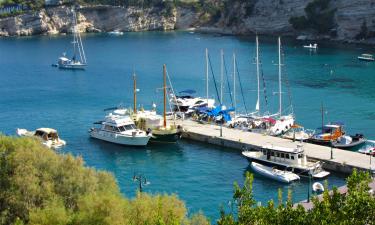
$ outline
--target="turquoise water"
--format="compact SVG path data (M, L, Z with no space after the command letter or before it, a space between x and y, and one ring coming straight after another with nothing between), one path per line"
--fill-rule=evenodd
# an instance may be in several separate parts
M232 195L233 182L243 183L245 173L248 169L248 164L239 151L192 142L182 141L176 145L161 146L157 145L140 148L124 147L90 139L87 132L93 122L101 119L104 115L103 109L121 104L130 106L132 102L132 83L131 74L134 69L138 76L138 102L148 108L154 101L160 107L162 102L162 94L159 89L162 85L162 64L166 63L176 90L195 88L199 94L204 95L205 56L204 49L209 48L215 74L219 80L220 47L225 50L228 72L231 71L231 54L236 52L248 108L252 110L255 106L255 67L252 61L254 54L254 39L240 38L229 36L195 34L180 32L128 33L120 37L112 37L105 35L85 35L83 39L89 66L86 71L62 71L50 66L62 52L69 48L70 36L46 37L4 38L0 40L0 131L6 134L14 134L16 128L32 129L43 126L56 128L69 145L59 151L82 156L88 166L109 171L115 175L122 192L129 197L133 197L137 186L132 180L133 173L143 173L151 183L144 191L154 193L176 193L185 201L190 212L201 210L214 220L219 216L220 204L227 207ZM363 133L371 139L375 139L375 94L373 90L375 83L375 64L357 63L356 56L365 52L375 52L375 49L365 49L355 46L334 46L320 44L320 49L315 53L299 47L303 44L291 41L284 44L286 56L284 71L287 75L292 95L292 101L298 122L309 128L320 127L320 105L323 100L327 112L326 117L327 121L344 121L350 133ZM277 89L277 68L274 64L277 60L277 50L276 39L260 38L262 63L267 88L269 111L273 112L277 111L278 96L273 94ZM255 198L264 203L272 198L277 200L277 191L279 187L286 193L290 187L295 201L306 199L308 182L304 180L290 185L284 185L255 175L254 186ZM330 185L341 185L345 182L343 177L334 174L328 178ZM289 95L285 92L283 100L287 103ZM211 82L210 94L214 96L214 89ZM239 101L239 110L243 110L243 103ZM228 95L225 99L226 104L230 104Z

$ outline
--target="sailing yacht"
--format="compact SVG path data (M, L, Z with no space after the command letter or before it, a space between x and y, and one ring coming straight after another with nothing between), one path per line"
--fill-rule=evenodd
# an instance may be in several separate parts
M72 29L73 35L73 55L71 59L67 58L66 53L62 53L64 54L58 59L57 67L61 69L65 69L80 70L84 69L87 65L86 57L85 54L80 34L77 30L77 18L76 13L74 9L72 9L73 20L73 25Z
M282 65L281 58L281 40L279 36L278 41L278 54L279 58L278 65L278 74L279 94L279 111L277 117L276 122L270 129L270 134L276 136L280 135L291 129L295 121L293 113L287 115L283 115L282 108L282 79L281 77L282 73L281 69Z

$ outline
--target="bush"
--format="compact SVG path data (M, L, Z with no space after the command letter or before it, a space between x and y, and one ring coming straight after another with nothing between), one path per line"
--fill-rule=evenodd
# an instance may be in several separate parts
M299 30L310 28L316 30L320 33L329 33L331 29L335 26L334 20L334 16L336 9L329 9L330 0L315 0L307 5L305 9L306 16L292 17L289 19L289 23L292 24L293 28Z
M32 138L17 138L0 136L0 224L37 224L41 225L58 224L67 224L71 225L85 224L89 225L96 224L104 225L109 224L113 225L120 224L189 224L197 219L194 215L192 221L186 217L187 212L184 203L174 195L159 195L153 196L143 193L138 193L135 199L124 198L121 194L114 178L111 174L85 167L82 158L76 158L70 155L58 155L53 151L43 146L36 140ZM203 225L207 221L204 217L200 217Z

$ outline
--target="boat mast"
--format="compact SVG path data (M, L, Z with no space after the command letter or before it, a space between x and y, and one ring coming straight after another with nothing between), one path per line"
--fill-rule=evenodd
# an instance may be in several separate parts
M259 47L258 36L256 36L256 64L257 80L257 97L256 110L258 113L259 115L260 109L260 82L259 65Z
M234 117L236 114L236 56L234 52L233 55L233 92L234 104L233 102L234 110Z
M321 113L322 125L322 129L323 131L324 123L324 111L323 102L321 102Z
M163 68L163 89L164 101L164 105L163 120L163 125L165 129L166 127L166 97L167 99L166 92L166 66L164 63Z
M223 103L223 84L224 68L224 53L222 48L221 50L221 72L220 87L220 101L222 105Z
M133 91L134 101L133 99L134 105L133 110L135 114L137 113L136 100L137 100L136 97L136 75L134 71L133 76Z
M209 90L207 89L209 89L208 78L209 69L208 54L208 50L206 47L206 94L207 108L208 106L208 94Z
M278 39L278 49L279 61L278 66L279 82L279 115L281 118L282 114L282 95L281 74L281 65L282 67L281 60L281 40L279 36Z

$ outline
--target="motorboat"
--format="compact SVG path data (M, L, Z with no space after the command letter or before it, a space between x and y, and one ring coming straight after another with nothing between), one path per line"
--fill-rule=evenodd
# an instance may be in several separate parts
M305 141L309 139L313 136L315 132L314 130L306 129L303 127L297 124L293 124L295 125L292 125L291 129L282 135L281 136L282 138L297 141Z
M312 188L313 192L318 193L320 193L324 192L325 189L324 188L323 184L322 184L319 182L314 182L312 186Z
M368 155L375 156L375 147L366 147L368 148L359 149L358 152L364 154Z
M16 132L18 136L35 137L36 137L41 140L42 144L48 147L48 148L52 148L54 149L59 148L67 144L65 141L59 138L58 132L54 129L50 128L39 128L34 131L29 131L25 129L21 129L17 128Z
M125 33L121 31L117 29L109 32L108 33L108 34L116 36L120 36L124 34Z
M150 135L136 127L132 119L128 116L117 115L110 113L105 117L104 121L100 121L93 124L98 124L101 126L98 128L91 128L89 131L90 137L98 139L105 141L123 145L136 146L146 146L150 138Z
M278 136L283 134L289 131L292 127L294 123L294 116L292 115L284 115L286 116L281 116L281 117L275 120L276 121L274 125L270 128L269 133L270 135L274 136Z
M73 37L73 56L70 60L66 55L66 53L62 53L64 54L59 58L57 63L57 67L61 69L79 70L83 70L87 66L87 62L83 46L82 40L80 34L77 29L77 18L76 13L73 8L72 12L73 18L73 25L72 29Z
M371 54L362 54L356 58L358 58L358 60L363 61L371 61L369 62L375 61L375 59L373 55Z
M331 145L336 148L343 149L351 149L353 148L362 146L366 142L366 138L364 138L363 134L357 134L352 136L348 135L344 135L340 137L336 140L331 142Z
M205 107L209 108L213 108L215 104L215 99L204 98L198 97L194 97L193 94L197 92L196 91L191 89L187 89L179 92L179 95L174 95L172 92L170 95L170 103L172 107L172 110L178 112L186 112L191 111L189 112L194 112L194 108Z
M317 49L318 47L318 45L316 43L312 44L310 43L309 45L305 45L302 47L309 49Z
M320 161L315 162L311 161L308 161L306 156L302 145L298 144L296 148L292 148L279 146L275 146L271 144L263 145L261 151L243 151L242 154L247 158L249 162L254 162L262 164L267 166L274 167L280 170L291 169L291 171L301 176L311 176L315 178L322 178L328 176L330 173L322 169L322 165Z
M345 133L343 126L341 123L331 123L333 124L328 124L323 126L322 128L317 128L322 131L320 132L315 134L309 139L309 143L310 142L317 144L329 146L331 145L331 142L335 141L339 138L343 136Z
M293 181L299 180L300 178L298 175L292 172L284 170L280 170L272 167L265 166L261 164L254 162L251 163L251 168L256 172L266 177L280 182L289 183Z

